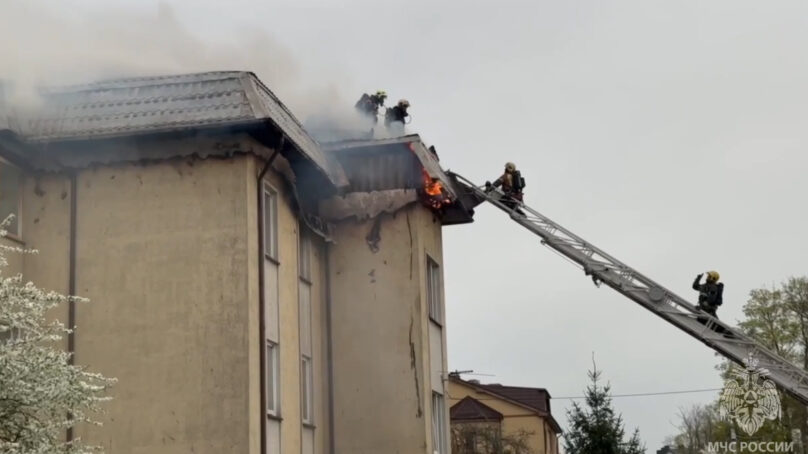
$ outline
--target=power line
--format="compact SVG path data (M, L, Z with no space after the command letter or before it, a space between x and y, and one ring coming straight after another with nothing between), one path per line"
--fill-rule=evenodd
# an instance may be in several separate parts
M613 398L628 397L641 397L652 396L667 395L684 394L699 393L721 391L723 388L712 388L708 389L685 390L677 391L653 392L647 393L619 394L609 395ZM553 400L564 400L585 399L587 396L565 396L561 397L552 397Z

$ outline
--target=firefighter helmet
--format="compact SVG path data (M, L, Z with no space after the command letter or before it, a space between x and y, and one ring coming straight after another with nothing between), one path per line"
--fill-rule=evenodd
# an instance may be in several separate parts
M720 278L720 274L716 271L709 271L705 274L707 275L707 280L711 282L717 282Z
M387 94L386 91L382 90L378 90L375 95L379 98L383 100L387 98Z
M507 162L505 165L505 170L509 172L513 172L517 169L516 168L515 164L511 162Z
M406 108L410 107L410 105L409 101L405 99L401 99L398 103L399 106Z

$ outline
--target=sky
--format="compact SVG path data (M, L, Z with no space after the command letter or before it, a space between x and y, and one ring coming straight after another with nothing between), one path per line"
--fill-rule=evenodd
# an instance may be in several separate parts
M301 117L351 106L362 92L386 89L393 101L405 96L411 103L411 130L436 147L444 166L480 183L496 178L506 161L514 161L527 181L527 204L684 297L696 299L690 285L696 274L716 268L727 286L719 317L734 325L752 288L776 285L790 276L806 275L808 216L808 106L808 3L803 1L693 0L419 1L232 0L226 3L209 0L162 2L147 0L73 0L70 5L54 0L4 0L0 31L0 76L21 86L38 81L76 83L91 77L227 69L253 70ZM591 280L493 207L480 206L472 224L444 228L444 259L449 365L452 370L474 370L481 381L546 388L557 398L582 395L593 359L616 395L721 388L716 366L720 361L712 351L608 288L595 288ZM614 398L629 430L637 427L650 453L661 447L665 437L674 434L678 409L715 400L715 392ZM551 410L564 428L570 399L553 399Z

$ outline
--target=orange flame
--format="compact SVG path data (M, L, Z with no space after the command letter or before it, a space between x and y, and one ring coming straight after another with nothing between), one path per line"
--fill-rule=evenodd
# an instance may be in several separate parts
M424 189L426 194L430 196L441 196L443 187L440 181L436 179L433 180L424 168L422 171L424 182Z
M443 185L439 180L431 178L426 170L422 168L424 191L427 196L428 200L425 200L425 203L434 209L439 210L443 205L447 205L452 203L450 199L443 194Z

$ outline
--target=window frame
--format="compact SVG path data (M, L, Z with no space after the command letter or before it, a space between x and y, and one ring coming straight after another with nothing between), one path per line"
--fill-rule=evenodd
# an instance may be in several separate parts
M312 252L313 248L312 239L310 234L303 223L301 222L299 226L298 245L298 270L299 278L308 284L312 284Z
M304 426L314 426L314 402L313 369L314 365L311 357L307 355L301 355L301 421Z
M263 253L265 258L279 264L278 239L278 192L267 182L263 182L262 202L263 230Z
M441 295L441 274L440 265L432 257L427 254L426 259L426 288L429 316L430 320L443 327L443 307Z
M264 404L267 417L279 418L281 409L280 406L280 388L279 384L280 376L280 370L279 345L268 339L265 342L265 347L264 351L265 357L265 381L264 386L266 390L266 401Z
M432 428L433 454L447 454L447 428L445 422L446 417L444 396L440 393L433 391L432 394Z
M17 188L16 207L14 222L16 222L16 231L7 230L6 237L15 241L22 242L22 219L23 197L23 190L25 175L22 168L13 164L0 156L0 166L8 166L16 170L19 174L19 179ZM1 223L4 219L0 219Z

